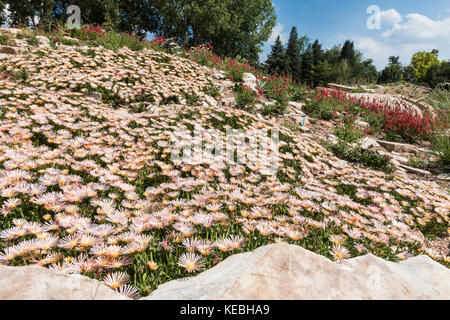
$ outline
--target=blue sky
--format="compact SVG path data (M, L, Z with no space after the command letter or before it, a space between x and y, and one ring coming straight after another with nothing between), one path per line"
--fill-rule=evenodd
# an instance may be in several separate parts
M353 40L357 49L363 52L366 58L372 58L378 69L384 68L390 55L399 55L402 63L409 64L412 54L418 51L430 51L435 48L440 51L439 57L442 61L450 59L450 0L431 0L427 1L413 0L315 0L271 0L276 8L277 24L269 40L265 45L261 60L264 61L277 35L287 42L291 28L294 24L301 35L306 35L313 40L319 39L324 48L330 48L336 44L341 44L347 39ZM375 5L380 8L380 28L370 30L367 26L367 21L371 15L367 13L368 6Z

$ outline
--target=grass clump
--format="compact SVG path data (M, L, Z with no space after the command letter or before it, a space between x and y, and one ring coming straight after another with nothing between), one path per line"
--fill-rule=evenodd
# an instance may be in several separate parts
M304 109L305 113L311 117L319 119L328 121L334 119L336 116L335 107L330 101L326 100L317 101L315 100L311 100L306 102Z
M14 78L19 82L26 82L29 78L29 74L27 70L25 69L21 69L18 71L14 72Z
M238 108L241 109L245 109L250 108L255 104L257 97L256 93L254 93L251 89L246 87L243 85L235 85L234 89L236 103Z
M272 116L284 114L284 113L286 109L286 105L278 102L275 102L277 103L266 105L263 108L262 114L269 116Z
M214 98L218 97L220 94L220 89L216 86L210 81L209 82L209 86L202 89L203 92Z
M184 91L183 96L186 101L186 104L189 106L195 106L199 102L200 98L196 93L189 93L185 92Z
M359 147L352 147L344 141L340 141L336 144L324 144L328 149L339 158L353 163L359 163L365 166L375 170L382 171L386 173L391 173L395 170L388 158L379 155L372 151L368 150L364 150Z
M39 46L40 44L40 43L39 39L35 36L34 35L32 36L28 36L26 41L28 45L35 47Z
M6 35L0 35L0 45L8 45L12 43L11 39Z
M440 123L441 127L449 127L450 123L450 82L445 84L440 84L433 90L428 94L426 102L432 106L439 113L437 118Z
M351 116L346 116L348 117L344 117L344 119L340 124L335 130L335 135L342 140L348 143L352 143L357 141L358 140L364 135L363 131L355 127L354 122L355 124L355 118Z
M447 135L438 135L434 136L433 141L433 149L436 155L439 159L442 166L442 169L446 172L450 172L450 137L447 133Z

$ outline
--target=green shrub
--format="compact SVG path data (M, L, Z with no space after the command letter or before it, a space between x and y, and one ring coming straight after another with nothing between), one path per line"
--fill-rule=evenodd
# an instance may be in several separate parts
M363 136L363 132L361 130L353 128L353 124L345 124L338 126L335 130L335 135L342 140L349 143L353 143L359 139Z
M200 99L200 97L195 93L194 92L190 94L185 92L184 94L183 92L183 96L186 100L186 104L189 106L195 106Z
M368 123L369 124L368 133L373 134L379 133L382 129L383 125L383 121L381 117L377 114L369 112L363 112L361 115L364 121Z
M12 43L11 39L8 36L4 35L0 35L0 45L8 45Z
M29 76L29 75L26 69L21 69L18 71L14 72L14 76L16 80L16 81L23 82L21 81L26 82L28 80Z
M79 53L85 56L88 56L92 58L95 58L96 54L95 50L94 49L90 49L86 51L81 50L77 50Z
M301 86L292 86L290 91L290 100L293 101L297 102L301 102L305 101L305 88Z
M344 115L342 121L335 130L335 135L342 140L348 143L352 143L355 142L363 136L364 134L362 130L358 128L356 128L354 124L356 119L353 115L347 115Z
M359 147L352 148L349 144L343 141L339 141L337 144L333 144L327 143L325 145L329 150L339 158L353 163L359 163L363 165L372 169L382 171L386 173L391 173L395 170L388 158L379 155L372 151L368 150L363 150Z
M436 155L439 159L444 171L449 172L450 172L450 136L448 135L438 135L433 138L433 151L434 149Z
M220 89L216 86L210 81L209 82L209 86L202 89L203 92L214 98L215 98L220 95Z
M166 98L164 98L160 101L159 105L164 105L175 104L179 104L179 97L174 95L175 96L170 96Z
M80 45L80 41L69 39L63 37L63 39L62 37L60 41L61 43L61 44L69 46L78 46Z
M286 105L278 102L275 103L270 105L264 105L262 113L265 115L271 116L284 114L284 113L286 109Z
M234 86L235 98L236 102L239 109L246 109L253 106L256 102L257 96L252 90L248 88L243 85L236 85Z
M236 82L243 82L243 72L237 68L231 68L226 71L226 76Z
M134 36L119 33L112 31L110 31L103 34L103 36L93 39L89 38L88 43L96 46L101 45L107 49L115 51L123 47L127 47L133 51L137 51L141 50L145 48L145 42Z
M27 44L31 46L36 47L40 45L40 43L39 39L35 36L28 36L26 42L27 40Z
M429 163L426 161L418 157L414 156L412 156L408 161L408 166L425 170L429 170Z
M443 127L449 127L450 125L450 84L448 83L446 84L442 84L437 87L432 91L428 94L426 102L432 106L436 109L438 113L438 118L439 124Z
M315 101L317 100L311 100L306 102L304 109L305 113L311 117L323 120L331 120L336 117L335 110L335 106L327 100Z

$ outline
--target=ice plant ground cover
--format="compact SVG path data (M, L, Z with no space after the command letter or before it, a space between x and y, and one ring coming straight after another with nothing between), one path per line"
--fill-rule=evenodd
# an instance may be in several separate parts
M187 59L148 49L137 51L63 46L58 48L36 48L1 64L7 71L21 75L16 82L3 82L0 97L0 263L11 266L36 264L69 273L80 273L99 280L127 296L147 295L161 283L189 276L213 266L232 254L248 251L269 243L281 241L299 245L335 260L371 253L392 261L426 253L449 267L449 260L444 253L427 246L426 239L449 231L450 194L435 183L410 179L399 173L388 174L355 166L337 158L316 142L274 122L261 120L257 115L230 107L180 106L176 99L182 93L199 93L214 81L204 68ZM208 128L225 133L227 129L275 129L279 130L281 163L275 175L260 169L267 159L257 158L244 164L225 163L222 167L207 157L176 162L171 156L176 132L192 132L197 124L202 125L204 138L209 139ZM159 106L149 110L143 107L152 106L158 100Z

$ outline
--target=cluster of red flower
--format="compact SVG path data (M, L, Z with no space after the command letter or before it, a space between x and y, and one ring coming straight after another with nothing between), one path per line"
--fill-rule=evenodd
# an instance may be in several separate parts
M159 36L155 35L153 39L153 40L150 41L151 46L159 46L163 44L167 41L167 40L168 39L163 36Z
M101 37L102 37L106 34L105 33L100 26L94 26L96 27L89 25L86 26L81 28L82 33L86 36L86 40L95 39Z
M335 115L338 111L346 113L352 113L359 112L363 115L369 115L376 118L381 124L381 130L385 133L402 137L407 140L415 140L415 138L425 138L431 136L434 126L431 117L427 114L420 115L418 112L398 103L394 106L382 101L375 99L371 100L364 98L357 99L348 96L345 92L327 89L323 88L319 88L316 92L309 97L318 103L326 99L330 105L335 106Z

